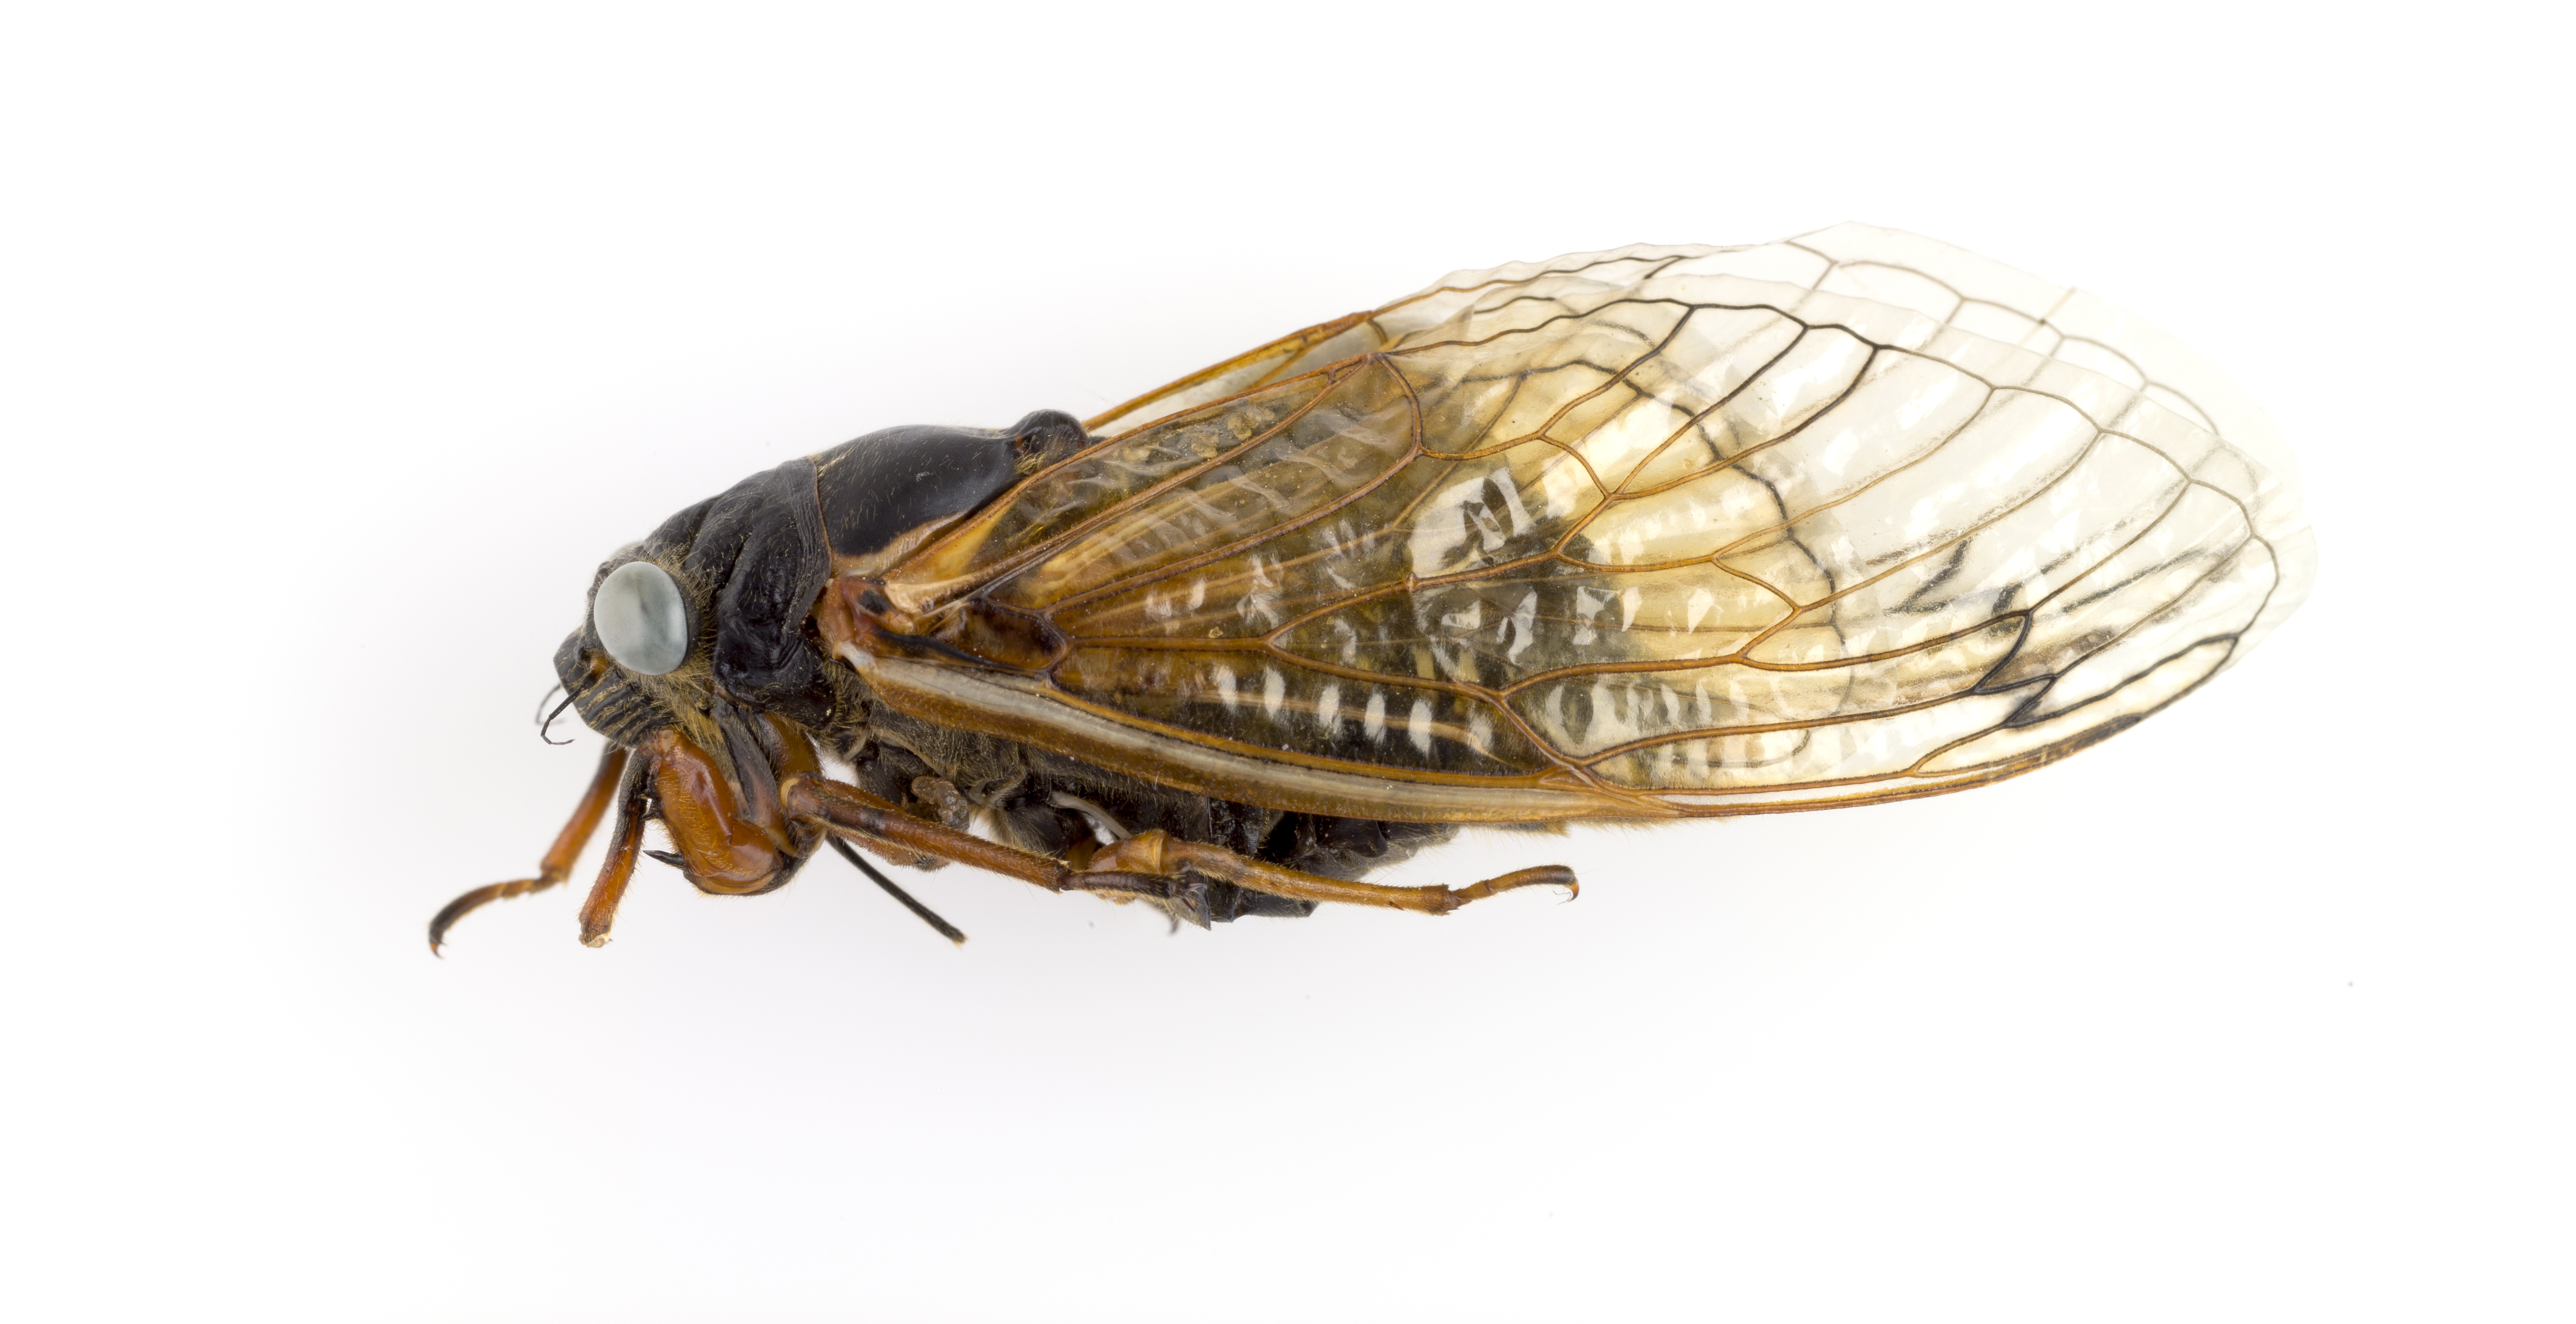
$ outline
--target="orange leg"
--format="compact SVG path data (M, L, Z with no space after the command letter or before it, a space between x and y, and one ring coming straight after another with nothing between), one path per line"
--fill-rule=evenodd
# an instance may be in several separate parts
M478 887L454 899L434 916L427 929L432 954L439 954L446 932L465 915L490 902L546 890L563 882L615 797L630 756L624 747L611 746L604 751L592 782L570 818L540 862L539 876Z
M1055 890L1065 890L1073 872L1053 859L973 836L963 830L913 817L897 806L856 787L816 776L796 775L781 782L780 797L789 814L822 822L839 834L899 864L909 864L914 855L926 855L965 864Z
M647 788L651 784L653 771L649 758L634 759L617 789L618 815L605 858L594 884L580 911L580 939L585 946L596 947L606 944L616 911L634 871L640 851L647 805Z
M1059 891L1104 891L1176 900L1182 891L1184 870L1289 899L1379 906L1436 915L1502 892L1536 884L1577 888L1572 871L1560 865L1525 869L1454 890L1443 887L1396 887L1341 881L1252 860L1222 848L1179 841L1156 829L1099 849L1082 868L977 837L956 828L915 818L888 802L848 785L801 774L782 783L780 795L789 814L820 820L844 836L899 861L908 852L933 855Z
M1523 887L1538 885L1558 886L1577 894L1580 888L1571 869L1553 865L1520 870L1454 890L1442 886L1396 887L1333 879L1251 859L1221 847L1178 840L1156 828L1101 848L1090 861L1089 870L1171 876L1185 869L1253 890L1295 900L1377 906L1433 915L1446 914L1473 901Z

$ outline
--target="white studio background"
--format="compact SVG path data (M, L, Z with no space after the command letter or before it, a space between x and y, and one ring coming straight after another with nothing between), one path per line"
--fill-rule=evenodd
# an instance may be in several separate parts
M2281 8L1249 7L1128 13L99 5L19 8L0 28L0 432L8 507L8 897L0 938L0 1309L19 1319L748 1320L2565 1318L2576 1183L2576 912L2565 848L2567 416L2566 99L2538 8ZM2322 553L2315 600L2248 662L2130 735L2013 784L1893 807L1526 842L1479 837L1406 869L1420 883L1562 858L1587 880L1579 903L1515 894L1441 921L1359 912L1169 935L1150 916L950 869L916 888L974 938L953 951L831 858L776 897L716 901L647 863L605 951L574 943L575 888L477 913L433 961L421 926L457 890L528 871L580 791L596 749L540 746L529 719L601 555L751 471L893 422L1003 423L1039 406L1085 412L1295 327L1406 292L1451 269L1641 241L1758 242L1849 218L1927 233L2130 304L2242 380L2301 451Z

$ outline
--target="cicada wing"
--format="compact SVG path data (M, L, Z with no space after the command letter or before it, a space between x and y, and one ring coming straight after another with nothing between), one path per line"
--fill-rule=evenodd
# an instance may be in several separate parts
M2305 586L2292 482L2140 385L1963 327L2007 305L1994 272L1944 273L1985 292L1932 313L1834 291L1833 284L1899 272L1796 242L1750 249L1631 250L1455 278L1372 315L1381 348L1133 428L1032 479L888 573L884 591L905 610L948 622L949 656L974 655L980 616L1049 641L1047 655L878 666L892 701L1239 800L1342 814L1377 797L1384 817L1507 819L1759 812L1933 793L2023 772L2127 726L2220 669ZM2203 423L2227 412L2189 397Z
M1455 272L1433 286L1372 311L1355 313L1298 331L1167 384L1085 421L1085 427L1095 434L1116 435L1203 405L1309 372L1350 357L1384 349L1393 338L1444 318L1463 304L1504 287L1515 287L1544 276L1576 276L1606 285L1626 285L1683 257L1720 251L1702 246L1636 246L1610 252L1568 255L1543 263L1516 263L1489 270Z
M1947 324L2097 371L2183 416L2253 463L2231 483L2254 525L2283 563L2283 577L2260 619L2239 640L2238 657L2303 603L2315 577L2315 554L2294 454L2266 412L2236 383L2195 351L2128 310L2092 292L2060 285L1956 247L1909 233L1857 223L1846 223L1774 245L1810 251L1828 263L1808 285L1922 312Z
M1291 378L1338 361L1385 347L1388 338L1367 313L1358 313L1308 327L1167 384L1085 421L1084 428L1095 435L1117 435L1181 412Z

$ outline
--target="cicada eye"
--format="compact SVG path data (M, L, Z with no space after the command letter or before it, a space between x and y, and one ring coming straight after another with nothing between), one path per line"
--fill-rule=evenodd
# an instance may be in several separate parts
M633 561L614 570L601 583L594 597L593 625L603 646L620 666L642 675L663 675L677 668L688 654L687 608L677 585L667 571L648 561Z

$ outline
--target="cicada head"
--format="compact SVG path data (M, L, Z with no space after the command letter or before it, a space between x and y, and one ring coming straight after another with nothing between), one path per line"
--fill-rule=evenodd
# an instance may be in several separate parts
M705 558L694 556L709 513L723 497L679 511L644 539L619 549L597 567L580 625L566 637L554 658L557 677L584 723L617 745L638 748L657 730L676 727L703 741L715 735L708 715L715 693L713 655L722 580L710 579Z
M692 599L703 602L703 593L691 594L680 579L659 563L641 556L602 564L582 626L568 635L553 658L557 677L584 724L619 746L637 747L656 729L683 724L680 714L704 711L709 694L708 669L696 646L697 625L707 617L703 609L689 610ZM641 640L632 633L620 635L621 598L628 597L639 578L665 602L645 604L664 613L646 624L654 631L653 644L664 652L671 651L674 635L680 659L648 671L633 662ZM611 592L610 628L605 639L599 625L601 589ZM612 589L609 581L626 572L626 580ZM659 660L659 655L647 653L646 665Z
M709 749L723 744L708 715L720 700L826 731L850 684L832 674L809 617L829 577L899 553L998 497L1031 471L1080 448L1085 433L1070 415L1040 410L1005 431L918 426L887 429L752 477L667 519L653 534L609 557L595 574L582 626L567 637L555 658L558 677L587 726L623 746L638 747L657 730L674 727Z
M829 573L809 460L800 459L752 477L672 516L645 538L603 561L594 576L581 626L568 636L555 657L557 674L585 723L611 741L634 748L657 730L674 727L710 748L722 744L709 715L719 697L816 726L828 721L833 702L820 655L804 640L806 614Z

